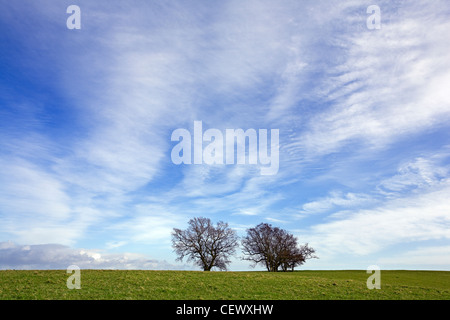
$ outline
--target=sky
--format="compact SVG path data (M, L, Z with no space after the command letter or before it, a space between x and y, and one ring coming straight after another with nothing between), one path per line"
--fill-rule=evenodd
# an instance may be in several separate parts
M315 249L319 259L310 259L299 269L365 269L375 264L382 269L450 270L450 41L450 5L447 0L426 1L288 1L212 1L0 0L0 269L64 269L74 264L84 268L199 270L191 263L177 261L170 242L173 228L185 228L192 217L208 217L214 222L225 221L242 237L247 229L264 222L287 230ZM227 129L279 131L279 142L267 148L278 152L278 171L262 175L263 162L252 163L174 163L171 152L181 140L171 138L177 128L191 133L193 146L195 123L202 123L202 132L220 132L225 139ZM253 270L238 250L228 270ZM67 28L73 12L66 9L72 4L80 7L80 29ZM379 8L379 14L369 9L370 5Z

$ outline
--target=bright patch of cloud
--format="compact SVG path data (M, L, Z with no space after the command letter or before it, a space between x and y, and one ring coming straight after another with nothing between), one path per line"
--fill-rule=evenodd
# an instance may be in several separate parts
M76 265L82 269L144 269L148 270L157 269L181 269L185 267L181 266L176 266L163 261L154 260L140 254L123 253L117 254L109 254L93 250L81 249L74 249L66 246L55 244L29 245L19 245L12 242L0 242L0 269L65 269L71 265Z
M363 209L347 215L343 218L313 226L308 234L315 241L311 241L329 255L334 255L342 253L352 253L358 255L365 255L377 252L396 244L428 240L450 240L450 205L447 200L450 189L448 181L437 189L418 195L395 199L373 209Z

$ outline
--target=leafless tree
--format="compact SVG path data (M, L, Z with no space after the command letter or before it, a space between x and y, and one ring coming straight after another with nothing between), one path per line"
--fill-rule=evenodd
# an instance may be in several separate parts
M214 226L209 218L200 217L191 219L188 223L189 227L185 230L174 228L172 234L172 245L175 251L178 256L177 260L182 261L184 257L203 268L204 271L209 271L215 267L221 270L226 270L227 266L230 262L229 258L234 254L238 243L238 238L236 232L230 228L227 223L220 221Z
M282 270L285 271L289 270L293 271L295 267L299 266L305 263L307 259L316 258L318 257L315 254L315 249L308 246L308 242L304 245L299 245L301 246L294 245L289 248L287 252L283 253L283 257L281 265Z
M292 270L296 267L304 263L306 259L317 258L314 254L315 250L307 245L298 246L297 242L297 238L285 230L278 228L266 223L261 223L255 227L247 230L247 234L242 241L244 260L248 260L253 262L255 267L258 264L263 264L269 272L276 272L281 267L282 271Z
M247 256L242 259L248 260L253 262L253 267L259 264L264 264L268 271L274 271L273 243L272 236L272 230L269 224L259 224L257 227L248 229L247 232L247 236L242 239L243 254Z

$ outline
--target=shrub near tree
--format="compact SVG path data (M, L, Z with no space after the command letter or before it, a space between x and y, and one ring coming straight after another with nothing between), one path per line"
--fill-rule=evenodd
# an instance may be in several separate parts
M254 262L253 267L259 264L264 265L270 273L278 271L280 267L282 271L294 270L295 267L303 264L308 259L318 257L314 255L315 250L307 245L298 246L297 238L285 230L270 225L266 223L261 223L255 227L247 230L247 234L242 240L243 254L245 255L244 260L248 260Z

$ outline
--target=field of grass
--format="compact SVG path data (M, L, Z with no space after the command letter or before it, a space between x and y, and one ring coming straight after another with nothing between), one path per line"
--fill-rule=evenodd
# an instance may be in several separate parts
M81 270L81 289L67 289L66 282L69 276L65 270L44 270L28 271L6 270L0 272L0 300L42 299L61 300L69 299L98 300L122 300L126 299L141 300L202 300L273 300L336 299L387 299L391 300L406 299L441 299L450 300L450 272L432 271L381 271L381 289L369 290L365 284L369 275L365 270L333 271L303 271L280 273L256 272L222 272L115 270Z

